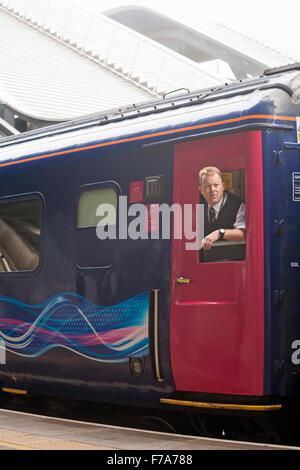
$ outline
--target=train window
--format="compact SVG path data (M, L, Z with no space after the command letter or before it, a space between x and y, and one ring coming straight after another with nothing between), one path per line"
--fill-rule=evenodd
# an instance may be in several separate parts
M200 203L204 204L204 246L200 251L200 262L225 261L236 261L245 259L245 240L246 218L245 193L245 177L243 169L223 171L219 173L217 168L211 167L207 167L199 172L199 183Z
M0 202L0 272L33 271L39 266L40 252L41 220L42 208L42 204L40 198L32 198L20 200Z
M118 197L117 190L108 183L103 183L100 187L94 188L89 188L81 193L78 200L77 213L76 248L76 258L77 266L81 268L101 268L111 266L115 258L117 247L116 238L105 234L115 233L117 220L117 206Z
M106 225L116 225L117 195L115 190L111 188L100 188L102 189L91 190L83 192L80 197L78 207L78 217L77 226L78 228L87 227L95 227L101 223L101 219ZM98 207L105 204L109 204L115 209L99 215Z

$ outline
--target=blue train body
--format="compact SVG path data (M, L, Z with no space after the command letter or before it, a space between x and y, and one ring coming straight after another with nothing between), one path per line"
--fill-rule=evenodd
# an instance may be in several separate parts
M0 367L0 384L4 390L25 390L36 394L69 397L104 402L160 407L170 406L162 400L178 401L222 401L240 403L282 405L288 397L300 397L300 323L299 319L300 287L300 137L298 133L300 110L296 95L300 85L299 72L291 70L228 86L218 90L207 90L126 109L80 119L76 121L5 139L0 142L0 216L5 220L1 205L34 200L41 208L38 266L33 269L3 269L0 273L0 336L3 352ZM232 326L220 319L208 327L195 309L208 300L180 300L175 289L177 270L174 240L161 237L130 239L120 235L119 205L116 226L118 237L101 241L96 235L95 224L88 226L78 224L78 207L81 196L87 192L110 190L116 197L127 196L128 209L134 203L172 205L175 200L174 179L179 171L174 163L174 152L178 148L188 153L190 144L200 148L208 141L218 152L234 138L242 146L243 135L258 137L261 147L262 175L247 177L245 184L250 217L256 210L250 194L261 191L262 249L256 250L255 234L250 231L247 257L251 262L248 286L240 289L246 301L257 294L257 311L245 314L247 320L241 321L242 310L232 312ZM206 331L219 354L207 362L213 378L207 378L203 358L209 350L207 345L201 349L199 331ZM152 179L164 187L146 199L147 180ZM227 304L234 301L221 292L207 302ZM177 305L188 306L192 301L194 310L179 320ZM247 265L240 261L235 263L239 279L246 275ZM239 171L241 154L237 149L230 166ZM255 265L260 263L262 271L261 284L256 287ZM212 151L206 164L219 163ZM190 321L189 337L180 333ZM188 176L182 174L182 183L190 185ZM223 373L217 363L224 360ZM235 343L232 351L229 346L232 337ZM135 218L128 214L128 225ZM223 155L225 172L227 156ZM193 165L186 156L186 165Z

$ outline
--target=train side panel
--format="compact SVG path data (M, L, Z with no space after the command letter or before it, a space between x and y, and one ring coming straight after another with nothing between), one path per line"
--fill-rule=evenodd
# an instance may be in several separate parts
M144 150L141 145L129 144L125 146L76 152L71 158L56 157L22 165L22 170L10 167L1 170L1 195L0 204L20 198L40 195L43 207L41 230L40 265L36 271L1 273L1 292L5 296L1 301L1 330L7 335L6 364L0 364L0 380L3 388L23 388L34 393L59 395L103 401L141 403L141 398L137 399L136 393L147 392L158 402L154 393L173 390L169 353L169 326L170 240L132 239L101 240L97 237L95 223L88 224L86 214L90 203L83 210L83 223L78 222L78 207L85 195L98 197L112 190L117 197L127 197L128 209L136 202L144 202L142 186L146 184L146 179L157 175L164 180L162 199L169 204L172 199L172 152L169 148ZM152 361L153 335L153 318L151 292L155 289L160 291L159 300L161 341L160 366L164 381L157 383ZM119 229L119 217L114 228ZM128 216L128 223L135 218Z
M300 325L299 316L300 294L299 288L300 282L300 251L299 238L300 224L299 211L300 205L298 176L300 176L300 146L297 140L297 132L279 132L266 132L263 145L265 154L264 162L265 250L265 278L266 282L265 313L265 347L266 351L265 364L265 393L271 395L292 396L299 396L299 367Z

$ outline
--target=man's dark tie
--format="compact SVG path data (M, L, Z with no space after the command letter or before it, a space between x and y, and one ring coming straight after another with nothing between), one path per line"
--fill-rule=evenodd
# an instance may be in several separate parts
M209 207L209 211L210 223L213 225L216 221L216 215L215 211L213 207Z

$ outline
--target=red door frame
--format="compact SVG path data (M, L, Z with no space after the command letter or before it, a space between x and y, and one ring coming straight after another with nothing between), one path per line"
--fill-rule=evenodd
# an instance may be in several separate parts
M185 251L186 240L173 239L171 305L170 320L171 336L170 341L172 369L177 390L210 393L249 395L263 395L264 331L264 276L262 147L260 130L214 137L176 145L174 159L174 194L173 203L182 204L189 203L194 205L199 203L198 185L198 171L205 166L217 166L223 171L245 168L246 232L246 258L244 261L200 263L197 251ZM189 284L177 284L177 278L182 277L192 280Z

